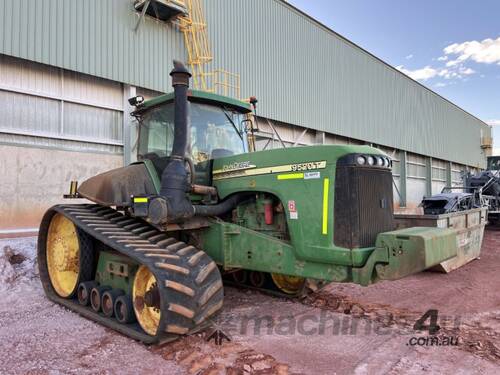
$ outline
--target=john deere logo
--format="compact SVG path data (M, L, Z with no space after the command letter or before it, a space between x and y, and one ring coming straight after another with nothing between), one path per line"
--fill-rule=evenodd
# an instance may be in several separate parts
M230 164L226 165L225 164L222 168L222 171L225 172L229 171L246 169L255 167L255 165L251 164L250 161L246 161L242 162L234 162Z

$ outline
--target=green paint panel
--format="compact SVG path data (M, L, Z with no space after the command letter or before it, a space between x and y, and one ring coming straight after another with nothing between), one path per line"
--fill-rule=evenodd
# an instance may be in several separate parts
M284 208L291 241L297 259L317 262L334 263L340 265L353 265L352 253L350 249L336 247L333 243L333 230L334 220L333 213L336 160L349 153L384 154L379 150L368 146L346 145L325 145L317 146L298 147L257 152L218 159L214 161L214 171L245 163L256 167L248 170L269 168L266 174L228 178L213 181L218 190L220 197L224 198L234 193L248 191L265 192L275 195L282 203ZM285 172L276 172L276 166L297 166L301 168L306 164L325 161L325 168ZM323 218L324 179L329 178L328 204L326 208L326 219ZM310 178L279 179L280 175L291 175L298 173L311 173ZM356 255L356 263L365 260L367 255L361 257L359 251ZM327 233L323 233L323 219L327 224ZM290 208L296 208L291 213Z
M109 286L115 289L122 289L127 294L131 294L132 290L132 285L136 271L139 266L128 258L105 251L100 251L96 274L96 281L101 285Z
M337 264L302 261L297 258L293 247L285 241L277 239L271 236L236 225L220 221L213 221L211 227L202 234L203 249L218 263L227 268L242 268L252 270L300 276L332 281L343 282L350 281L349 267Z

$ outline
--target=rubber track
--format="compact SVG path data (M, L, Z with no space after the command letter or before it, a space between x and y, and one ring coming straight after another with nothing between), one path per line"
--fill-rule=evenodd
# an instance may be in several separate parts
M146 265L156 278L161 298L160 306L161 318L156 336L147 335L137 323L125 325L94 311L88 307L81 306L76 299L65 299L57 296L50 284L47 272L39 272L48 298L77 312L86 317L118 331L128 336L148 344L171 341L181 335L191 333L203 327L221 309L223 302L223 291L221 275L216 265L206 253L194 247L170 237L142 220L125 216L121 213L108 207L92 204L81 205L57 205L48 210L42 221L39 240L39 256L44 257L47 232L50 221L55 213L62 214L72 221L79 229L116 251L131 258L139 264ZM47 263L42 260L41 267Z

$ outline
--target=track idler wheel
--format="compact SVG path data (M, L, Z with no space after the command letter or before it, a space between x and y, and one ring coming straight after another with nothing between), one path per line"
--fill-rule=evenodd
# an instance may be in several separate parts
M93 279L93 258L94 258L92 238L81 230L77 229L73 222L62 214L50 210L43 218L41 223L38 244L38 253L40 276L45 289L49 288L58 296L64 298L72 298L75 294L80 283Z
M157 332L161 317L160 306L160 298L158 290L157 282L155 277L146 266L143 265L139 267L134 279L132 295L133 306L137 320L144 331L148 334L154 336Z
M295 295L299 293L304 287L307 279L297 276L291 276L280 274L275 273L271 273L271 278L276 288L283 293L290 295Z
M101 302L101 307L103 314L107 317L112 317L114 314L114 307L116 299L120 296L125 294L123 290L119 289L111 289L113 290L109 290L105 291L102 295Z

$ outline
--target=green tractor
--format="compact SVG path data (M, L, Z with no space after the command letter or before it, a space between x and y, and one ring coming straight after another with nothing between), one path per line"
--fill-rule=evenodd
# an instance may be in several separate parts
M351 282L367 285L381 279L394 280L426 269L454 256L457 248L456 232L448 229L412 228L394 231L391 159L375 147L348 145L324 145L249 152L255 142L246 118L252 109L248 103L209 93L189 90L189 73L181 63L175 62L171 73L174 92L144 102L139 96L130 100L136 108L132 114L139 122L138 162L92 177L73 190L71 197L85 198L94 203L56 205L47 211L41 222L38 244L40 276L48 298L102 324L146 343L172 340L206 326L222 307L225 282L293 296L326 282Z

